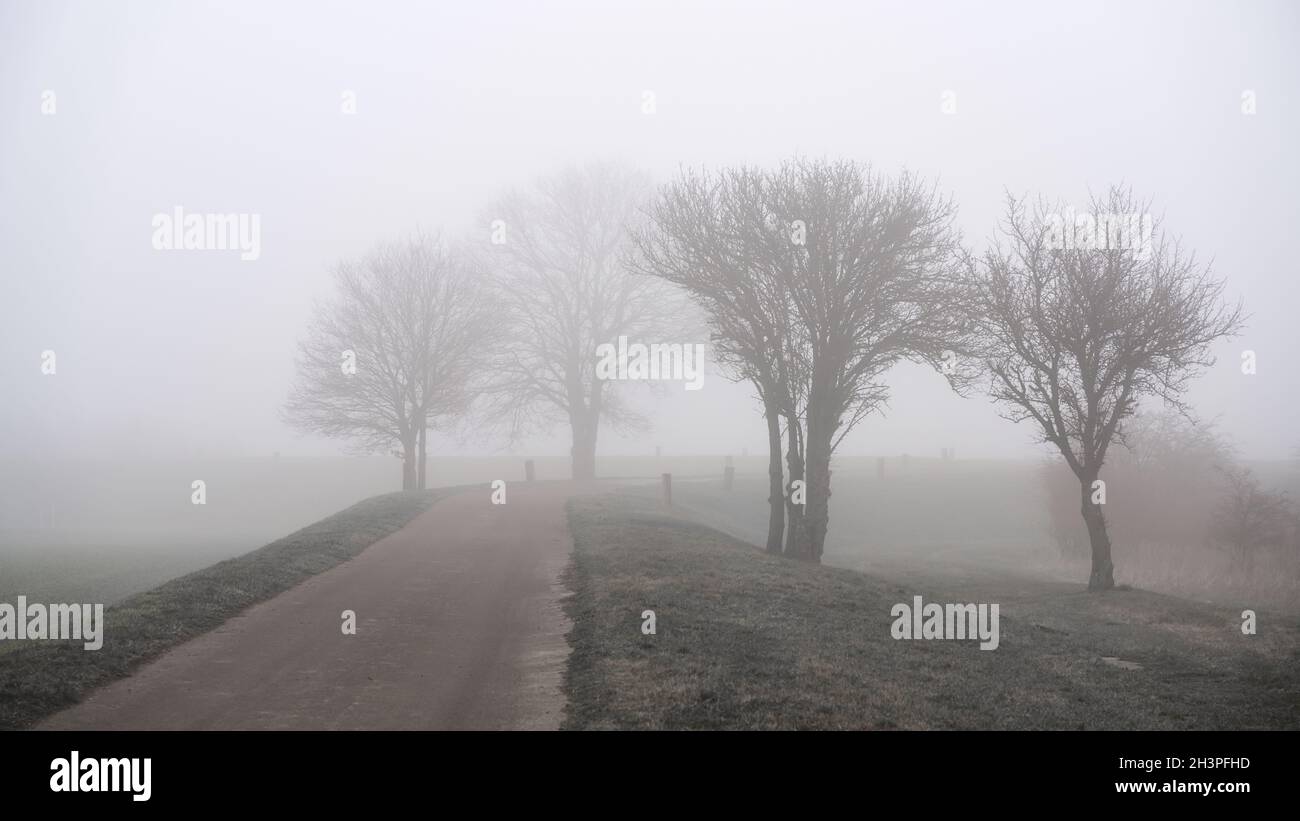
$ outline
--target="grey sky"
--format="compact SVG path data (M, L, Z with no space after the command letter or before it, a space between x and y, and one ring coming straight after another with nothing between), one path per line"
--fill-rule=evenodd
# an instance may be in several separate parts
M1089 192L1121 180L1155 199L1173 231L1208 260L1252 315L1244 337L1219 346L1219 365L1196 384L1190 397L1201 418L1217 419L1247 458L1280 458L1296 446L1298 268L1293 246L1300 217L1300 50L1300 8L1293 3L682 3L18 3L0 2L0 370L0 456L333 453L338 444L301 438L278 421L311 300L328 294L332 263L417 228L488 234L479 212L500 189L591 159L621 159L665 180L678 166L776 162L795 153L870 161L885 170L910 168L936 178L955 197L968 241L982 247L1008 189L1085 204ZM1010 456L1032 455L1031 429L1001 421L985 397L955 398L937 374L908 366L897 370L890 415L865 422L842 446L851 452ZM658 442L679 451L763 451L764 425L748 390L711 374L700 392L671 387L653 406L654 433L628 440L603 439L608 452L644 452ZM195 211L261 214L261 257L242 263L236 253L154 251L150 218L177 205ZM1258 374L1240 373L1241 350L1257 351ZM39 372L45 348L59 356L56 377ZM356 115L339 113L343 90L356 92ZM565 431L534 448L567 451ZM57 114L41 114L44 91L56 93ZM1245 90L1255 93L1257 114L1241 113ZM955 114L941 111L943 92L955 93ZM654 92L655 113L642 113L645 91Z

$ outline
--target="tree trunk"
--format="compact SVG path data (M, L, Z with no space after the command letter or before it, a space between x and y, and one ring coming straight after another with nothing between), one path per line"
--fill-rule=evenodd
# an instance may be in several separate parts
M402 444L402 490L412 490L416 488L417 478L416 461L416 435L412 433L403 437Z
M769 553L780 554L782 550L782 540L785 527L785 500L783 492L783 472L781 462L781 441L779 409L774 401L765 404L765 415L768 425L769 447L769 525L766 548Z
M818 421L810 414L807 436L805 481L806 497L803 538L799 558L814 562L820 562L829 523L830 472L831 441L834 431L832 427L823 421Z
M597 430L597 421L589 416L582 416L575 420L572 426L572 432L573 442L571 452L572 460L571 477L576 480L587 480L595 478L595 461Z
M799 419L788 413L786 419L788 443L786 458L790 481L786 488L785 497L788 521L785 548L786 555L797 558L807 553L805 522L805 506L794 500L793 483L797 480L803 480L805 471L802 428ZM806 501L807 493L806 481L803 494Z
M1255 552L1248 544L1242 552L1240 564L1244 575L1251 576L1254 574L1254 560Z
M423 490L427 489L426 478L426 463L427 459L426 440L426 429L423 425L419 431L418 452L418 489Z
M1081 510L1088 532L1091 546L1092 566L1088 589L1093 591L1114 589L1113 563L1111 557L1111 545L1106 529L1105 519L1101 506L1092 502L1092 485L1097 477L1096 471L1084 475L1081 479Z
M803 536L799 541L798 559L820 563L829 524L830 468L832 444L841 411L837 398L836 366L840 359L832 345L826 350L815 354L808 393L804 446L806 502L804 506Z

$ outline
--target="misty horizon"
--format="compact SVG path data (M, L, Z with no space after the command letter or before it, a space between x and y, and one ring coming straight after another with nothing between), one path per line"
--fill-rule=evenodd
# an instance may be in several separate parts
M88 5L61 17L36 6L6 6L10 39L0 61L7 127L0 134L10 212L0 231L8 253L1 378L9 388L0 427L25 434L0 439L0 458L49 460L246 458L338 455L341 444L294 432L279 416L312 302L331 295L331 270L377 243L428 230L458 241L488 241L488 205L500 193L593 159L617 161L666 183L682 168L713 168L739 162L770 166L792 155L853 158L888 173L907 167L933 180L957 204L957 225L972 251L984 249L1007 192L1044 196L1082 209L1089 194L1119 180L1134 186L1248 309L1244 334L1213 346L1218 363L1191 386L1189 403L1249 460L1286 459L1300 442L1288 409L1300 398L1300 371L1288 365L1298 291L1283 244L1300 217L1296 168L1264 166L1300 125L1280 78L1300 73L1281 30L1215 6L1181 15L1182 40L1147 40L1141 33L1183 6L1099 7L1095 18L1054 21L1020 7L907 11L892 5L802 12L796 7L611 10L593 3L561 18L529 7L500 12L403 6L303 15L284 5L269 9L240 4L180 8L126 4L126 14ZM952 446L960 457L1032 459L1046 453L1027 430L1004 421L980 390L958 398L931 368L903 363L888 374L890 405L849 434L839 454L928 456ZM601 454L758 452L765 447L761 409L748 385L731 383L710 364L702 391L637 392L653 428L640 434L601 433ZM155 251L151 219L178 206L192 212L260 214L260 253ZM431 436L433 458L478 454L559 455L568 450L563 428L514 444L476 428ZM837 18L816 48L797 39L767 52L786 22ZM924 53L904 50L882 32L922 25L932 41ZM724 29L736 32L734 60L714 61L708 43ZM1103 32L1112 70L1099 74L1086 59ZM1255 350L1259 373L1243 377L1239 355ZM57 377L41 374L41 353L58 353ZM44 91L56 93L57 115L39 116ZM1242 90L1257 94L1258 113L1242 116ZM355 114L340 114L340 94L352 93ZM394 48L429 36L423 48ZM941 110L950 92L956 113Z

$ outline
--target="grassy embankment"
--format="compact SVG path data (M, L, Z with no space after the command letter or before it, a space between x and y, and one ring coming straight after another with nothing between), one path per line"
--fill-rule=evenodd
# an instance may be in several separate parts
M928 602L970 602L973 591L946 578L906 587L851 570L791 562L701 525L668 515L652 501L612 496L571 502L569 514L576 549L566 580L573 593L565 607L574 624L565 687L569 702L565 728L714 729L1300 729L1300 623L1261 612L1258 636L1243 636L1239 611L1138 590L1121 590L1100 594L1010 578L1000 593L984 579L975 602L1000 602L1000 647L982 652L975 641L893 640L890 607L920 594ZM657 634L642 634L642 611L655 610Z

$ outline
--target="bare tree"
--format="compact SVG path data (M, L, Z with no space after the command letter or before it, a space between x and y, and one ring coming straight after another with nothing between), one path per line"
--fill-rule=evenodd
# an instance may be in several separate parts
M1224 495L1216 511L1212 532L1215 542L1230 553L1234 568L1246 574L1253 573L1256 556L1263 550L1284 548L1291 536L1295 521L1295 511L1286 494L1265 490L1251 471L1246 467L1228 465L1220 468L1224 483Z
M890 395L883 375L902 360L932 363L957 387L962 375L947 353L960 345L963 329L954 290L954 272L960 238L952 227L955 206L939 196L935 187L906 172L892 179L873 173L869 167L850 161L825 162L799 159L766 176L764 200L775 230L767 231L764 255L781 280L792 315L791 326L799 328L799 358L808 370L803 430L792 417L788 436L802 441L807 497L802 529L786 553L805 560L820 561L829 524L832 455L844 437L869 414L881 408Z
M969 260L968 313L977 342L973 349L991 377L992 397L1006 407L1006 419L1033 422L1044 441L1057 446L1079 483L1082 514L1088 529L1092 560L1089 590L1102 590L1114 587L1111 546L1100 501L1104 498L1104 485L1096 485L1111 442L1123 439L1123 424L1143 397L1156 397L1184 412L1180 398L1191 380L1215 361L1209 350L1213 341L1237 333L1243 322L1241 306L1229 307L1222 300L1223 285L1163 233L1162 227L1127 189L1114 187L1103 197L1093 199L1090 211L1066 222L1063 209L1049 210L1041 201L1032 209L1010 195L1003 229L981 261Z
M703 311L710 330L713 354L732 379L749 381L759 395L767 425L769 452L769 520L767 551L780 554L786 522L786 508L790 503L792 523L799 509L788 501L782 465L782 420L788 416L798 419L797 361L787 349L790 337L789 312L781 278L776 277L764 253L767 232L774 230L764 203L762 173L752 169L728 169L715 174L687 172L661 190L648 209L649 221L637 234L638 271L663 278L686 291Z
M625 429L643 428L646 421L627 404L620 385L596 377L597 346L615 343L620 335L657 341L676 330L680 306L662 282L630 272L627 266L630 235L649 187L639 174L614 165L590 165L538 181L532 188L503 195L486 213L491 233L485 237L486 257L496 279L496 307L505 327L493 365L494 379L485 392L489 417L503 421L512 439L566 421L572 433L572 477L593 478L600 420Z
M420 235L409 241L381 244L360 261L340 263L335 274L337 292L331 301L318 304L307 334L299 346L298 375L285 409L286 420L300 429L351 441L355 451L383 452L398 448L402 459L402 489L426 487L426 432L463 412L471 401L473 385L480 379L494 322L481 274L469 256L444 246L437 238Z
M652 210L652 228L643 235L642 250L651 271L685 288L704 308L714 332L715 345L738 377L751 380L763 402L769 430L769 551L779 543L784 500L786 555L819 562L828 528L831 456L846 434L889 397L882 374L904 358L943 365L943 354L961 338L961 318L952 289L958 239L951 227L953 207L908 173L889 181L855 163L797 160L771 172L746 168L724 170L717 174L687 174L664 190ZM788 480L783 489L780 451L783 421ZM806 483L803 501L794 491L795 482Z

